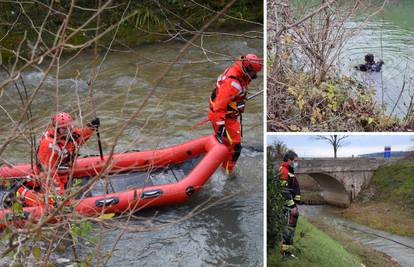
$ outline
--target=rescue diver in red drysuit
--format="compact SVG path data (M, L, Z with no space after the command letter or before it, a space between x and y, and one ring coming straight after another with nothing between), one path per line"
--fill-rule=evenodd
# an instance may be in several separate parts
M19 188L16 193L17 200L27 206L44 206L45 197L52 206L55 203L51 196L63 194L68 180L68 176L74 160L81 145L85 143L99 126L100 122L99 118L94 119L83 128L77 128L73 126L73 119L68 113L60 112L53 117L49 129L43 135L37 150L37 156L38 162L35 168L35 175L38 179L32 179Z
M221 166L227 175L231 175L242 150L241 141L241 130L238 118L244 111L245 102L247 93L247 87L251 81L257 77L257 73L262 70L262 59L252 54L248 54L239 58L234 65L226 69L217 79L216 87L213 91L210 98L210 108L208 114L208 118L211 122L219 142L225 144L228 148L228 155L227 159Z

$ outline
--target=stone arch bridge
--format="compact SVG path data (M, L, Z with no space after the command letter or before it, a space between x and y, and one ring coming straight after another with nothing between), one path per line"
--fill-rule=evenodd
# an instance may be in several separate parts
M318 182L322 189L322 196L328 204L339 206L349 206L352 201L357 197L363 187L368 184L375 171L379 166L390 163L395 162L397 158L340 158L336 159L320 158L300 158L299 168L296 172L300 180L300 175L308 175Z

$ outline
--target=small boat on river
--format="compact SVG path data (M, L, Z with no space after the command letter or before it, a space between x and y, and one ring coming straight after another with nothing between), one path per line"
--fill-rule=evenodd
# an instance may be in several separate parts
M78 158L73 165L72 172L73 179L89 180L99 175L108 177L112 180L127 181L128 187L122 190L109 193L90 196L72 200L66 205L68 212L89 216L97 216L107 213L119 214L124 212L133 211L148 207L178 204L186 201L201 189L227 156L228 151L226 147L218 142L214 135L202 137L179 145L156 150L115 154L111 158L104 156L102 160L99 156ZM17 212L7 208L0 209L0 227L10 224L23 223L29 221L37 222L47 211L45 206L37 206L35 207L23 207L22 211ZM3 184L12 180L20 180L32 173L31 164L7 166L0 167L0 182Z

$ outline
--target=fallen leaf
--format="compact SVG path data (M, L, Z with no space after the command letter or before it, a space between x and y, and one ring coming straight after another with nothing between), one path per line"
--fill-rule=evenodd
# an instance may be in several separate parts
M99 216L99 219L110 219L114 217L115 215L115 213L105 213L107 214L103 214Z

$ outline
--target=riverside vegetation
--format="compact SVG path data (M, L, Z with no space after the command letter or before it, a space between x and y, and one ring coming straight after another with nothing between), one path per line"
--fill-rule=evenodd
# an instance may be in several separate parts
M113 6L103 10L100 16L101 24L99 32L109 31L99 39L100 46L104 49L110 44L116 48L127 48L159 41L172 40L179 40L186 41L186 36L192 34L217 13L213 10L222 10L228 1L216 0L205 1L201 4L196 1L182 0L151 1L153 0L135 1L120 0L115 2ZM36 1L26 1L17 5L11 1L2 3L2 7L0 11L0 36L4 36L0 40L0 63L12 62L16 54L14 50L23 42L20 53L25 54L32 53L31 49L37 41L39 29L44 28L41 42L49 46L54 42L56 32L61 25L70 6L70 1L57 1L53 4L49 18L42 26L44 16L49 10L49 5ZM259 26L263 21L263 0L256 1L252 0L242 0L235 3L229 10L227 14L216 21L209 29L214 30L233 29L240 26L243 21L255 22ZM86 22L97 12L97 1L76 0L76 5L69 23L68 28L74 30ZM86 43L95 37L96 29L91 27L78 32L68 40L65 52L78 52L75 47ZM135 14L128 18L117 28L112 26L116 23L125 18L125 14ZM116 40L112 38L116 31ZM252 33L253 38L260 38ZM39 25L34 28L32 25Z
M376 105L373 99L374 92L355 80L349 77L329 77L318 85L313 84L310 76L303 72L296 72L294 75L292 72L289 81L285 81L288 86L282 88L272 97L275 101L273 111L267 115L269 122L268 126L269 130L300 131L321 131L325 130L346 131L402 131L407 129L408 125L397 118L388 116Z
M378 169L373 176L369 185L362 192L356 203L352 204L351 207L341 212L342 216L358 223L366 225L372 228L382 230L404 236L414 237L414 204L414 169L413 156L399 163L383 166Z
M403 118L388 114L384 106L378 105L374 99L375 89L359 82L355 77L343 74L338 63L345 46L352 36L357 35L364 26L364 22L354 27L348 27L347 24L354 15L363 13L370 4L364 5L359 1L354 2L340 1L308 1L268 0L268 70L267 127L269 131L408 131L414 129L414 117L412 113L412 103L408 108L407 115ZM368 12L363 22L383 10L384 6L379 6L376 10Z
M347 235L329 226L316 221L310 220L302 216L299 220L295 235L296 259L283 259L280 254L278 247L268 251L268 266L322 266L341 266L345 267L352 266L358 267L363 266L376 266L399 267L400 265L394 261L387 255L364 246L358 242L354 241Z

